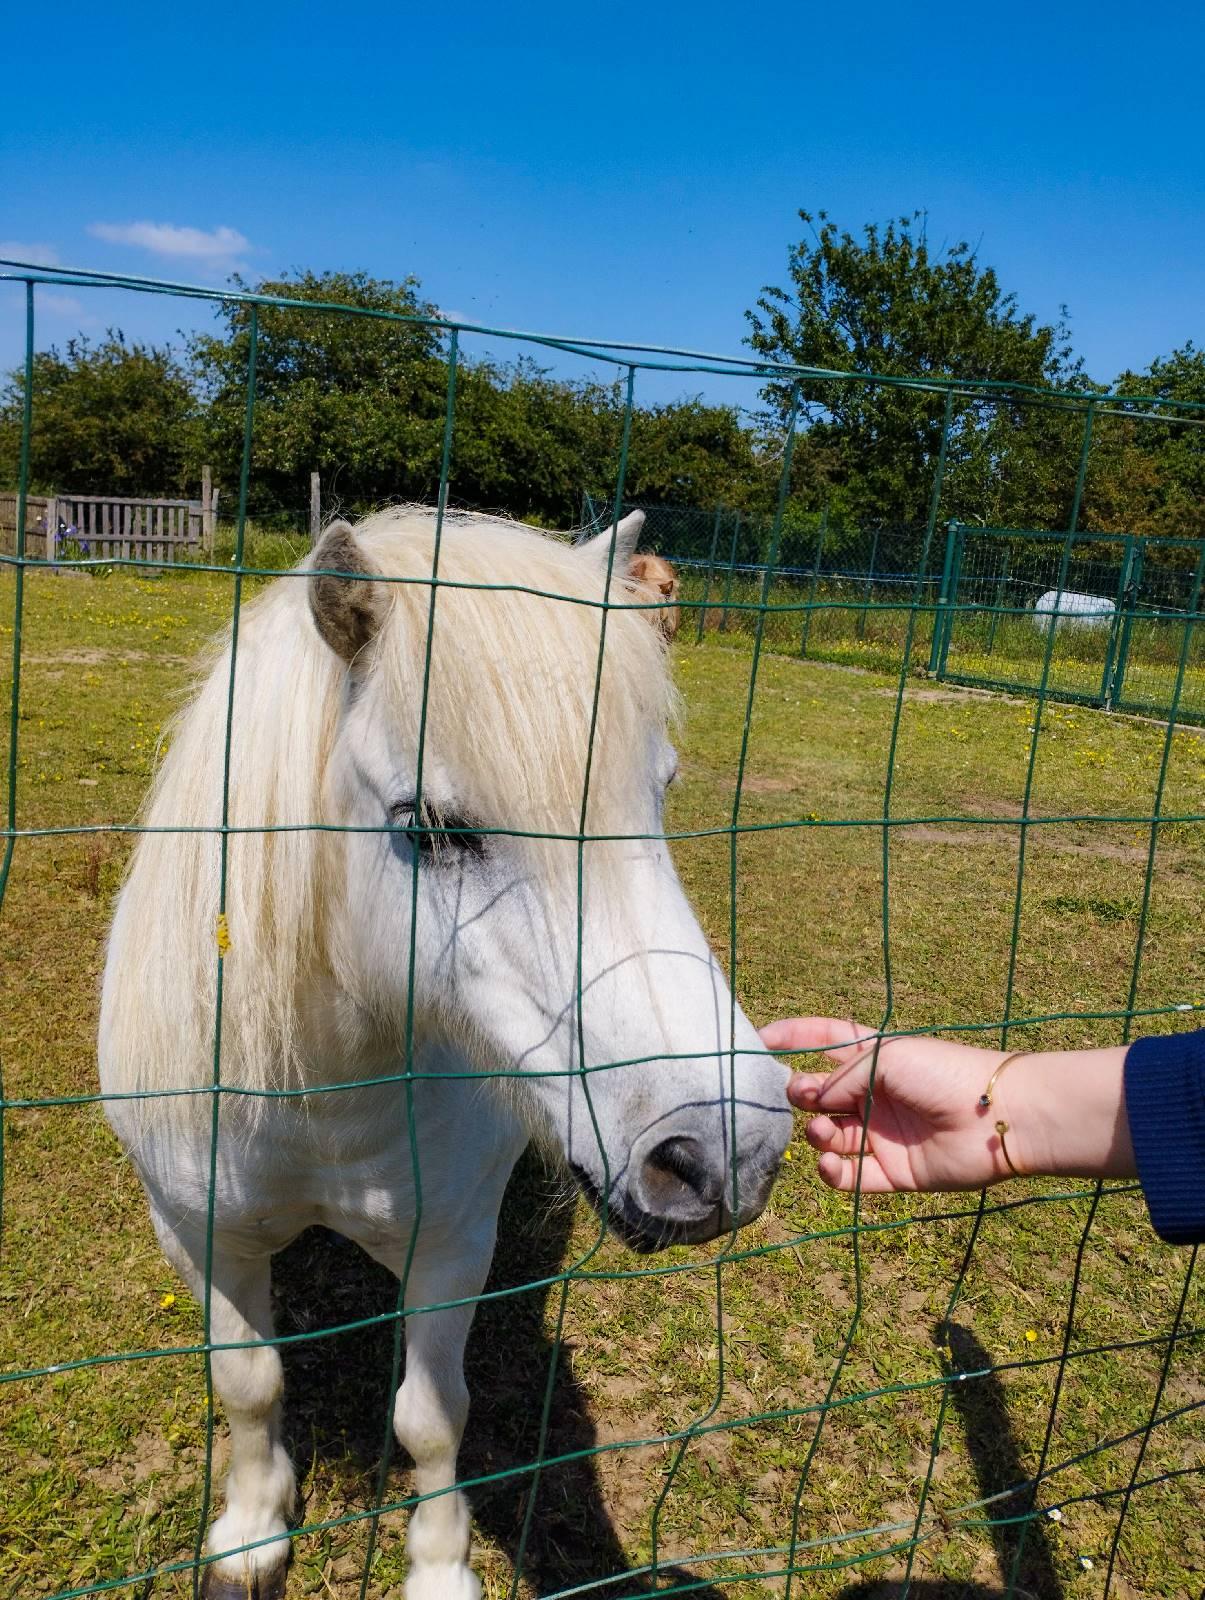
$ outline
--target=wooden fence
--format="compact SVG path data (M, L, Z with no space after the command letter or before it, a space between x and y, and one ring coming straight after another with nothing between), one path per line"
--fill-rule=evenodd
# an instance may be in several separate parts
M58 554L77 554L106 559L134 557L165 564L178 560L181 554L202 549L203 508L200 501L163 499L117 499L101 496L60 496L53 501L59 521L67 526L58 532Z
M26 497L25 518L26 554L47 559L46 537L47 515L51 500L46 497L30 495ZM17 547L16 531L17 525L18 496L12 492L0 492L0 554L15 555Z
M212 550L218 495L206 468L201 500L66 494L27 497L25 515L25 554L48 561L79 559L134 559L167 565L191 554ZM0 492L0 553L16 554L18 497L14 492Z

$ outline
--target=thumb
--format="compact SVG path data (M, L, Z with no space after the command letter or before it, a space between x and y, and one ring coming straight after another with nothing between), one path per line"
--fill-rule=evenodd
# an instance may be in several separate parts
M812 1016L777 1020L760 1029L760 1035L769 1050L783 1052L821 1051L841 1065L860 1059L879 1036L877 1031L851 1020Z

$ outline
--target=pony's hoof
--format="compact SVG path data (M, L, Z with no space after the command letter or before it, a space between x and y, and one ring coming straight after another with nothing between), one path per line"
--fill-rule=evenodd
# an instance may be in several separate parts
M213 1565L206 1568L201 1586L202 1600L284 1600L287 1570L287 1563L266 1573L251 1574L235 1579L220 1574Z
M404 1591L405 1600L480 1600L482 1592L480 1585L470 1569L464 1563L432 1563L412 1568L405 1582Z

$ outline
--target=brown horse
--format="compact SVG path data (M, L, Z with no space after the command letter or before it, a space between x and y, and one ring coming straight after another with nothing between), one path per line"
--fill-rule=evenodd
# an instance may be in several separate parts
M654 615L667 641L674 639L680 623L679 581L674 568L662 558L654 554L646 553L633 556L628 567L628 575L639 585L650 592L653 598L661 597L664 602Z

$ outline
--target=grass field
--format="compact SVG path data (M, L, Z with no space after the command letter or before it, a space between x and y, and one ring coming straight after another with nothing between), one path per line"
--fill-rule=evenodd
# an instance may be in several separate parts
M760 1252L717 1268L708 1250L677 1250L647 1263L609 1240L568 1288L545 1455L568 1458L542 1472L520 1596L550 1596L647 1562L656 1554L712 1600L783 1592L782 1582L733 1575L780 1570L798 1506L797 1596L868 1600L904 1572L913 1529L920 1600L997 1594L1017 1558L1020 1594L1072 1600L1101 1594L1110 1540L1156 1397L1180 1298L1185 1304L1139 1478L1123 1529L1114 1596L1194 1599L1205 1584L1202 1473L1205 1468L1205 1305L1184 1253L1157 1244L1134 1190L1016 1185L976 1220L977 1197L868 1200L855 1250L851 1202L820 1187L800 1138L766 1215L741 1240ZM897 682L869 621L863 668L766 654L760 666L737 849L736 988L753 1019L814 1010L880 1020L887 1000L883 906L896 1026L967 1028L1002 1016L1013 922L1019 828L1035 705L910 680L900 715L887 830L882 824ZM189 1558L197 1530L207 1426L201 1359L169 1352L201 1338L201 1313L160 1259L134 1178L95 1106L9 1110L5 1123L0 1362L7 1372L123 1351L170 1354L0 1383L0 1596L48 1595ZM81 577L30 572L26 584L17 812L22 828L131 821L150 774L159 730L186 687L191 654L229 615L231 581L223 575ZM1163 727L1052 704L1042 720L1021 904L1013 1014L1057 1019L1015 1032L1013 1045L1115 1043L1130 989ZM469 1353L473 1408L461 1466L473 1489L478 1566L490 1598L508 1595L537 1446L561 1294L520 1286L558 1274L594 1242L596 1223L532 1160L515 1177L490 1288L515 1290L482 1307ZM94 1039L102 942L128 841L102 833L18 840L0 924L0 1059L9 1100L86 1093L95 1088ZM391 1328L382 1324L287 1347L287 1429L310 1522L336 1522L371 1505L386 1408ZM671 829L723 828L731 817L751 657L747 634L684 635L675 659L685 707ZM1205 823L1172 820L1161 827L1136 1007L1205 1002ZM278 1257L279 1331L293 1336L393 1310L395 1286L352 1247L315 1232ZM359 1519L298 1540L289 1596L355 1596L368 1530ZM679 842L676 857L708 931L729 965L729 839L716 834ZM1205 780L1205 739L1183 730L1173 738L1163 811L1172 819L1198 813ZM402 1514L385 1515L367 1595L390 1594L402 1576ZM1000 1494L1038 1466L1061 1371L1039 1505L1062 1510L1022 1531L1019 1501ZM669 1434L704 1418L668 1487ZM13 578L0 574L0 654L10 656ZM191 1580L171 1574L117 1593L187 1595ZM645 1592L632 1577L585 1592L607 1596ZM989 1375L945 1385L945 1363ZM388 1493L404 1497L408 1472L395 1464ZM973 1243L958 1305L949 1297ZM710 1563L703 1554L769 1551Z

